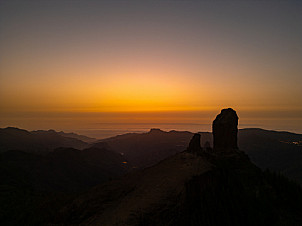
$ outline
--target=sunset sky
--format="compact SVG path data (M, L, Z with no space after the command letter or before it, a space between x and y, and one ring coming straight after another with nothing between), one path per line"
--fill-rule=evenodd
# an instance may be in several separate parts
M237 111L240 118L241 127L260 127L268 129L285 130L302 133L302 1L117 1L27 1L1 0L0 5L0 127L15 126L27 129L41 129L74 130L94 128L102 128L105 124L127 125L133 123L150 123L209 124L222 107L232 107Z

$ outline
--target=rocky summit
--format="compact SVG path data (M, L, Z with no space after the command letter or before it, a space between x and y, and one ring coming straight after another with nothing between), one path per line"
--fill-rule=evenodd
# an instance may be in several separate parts
M236 111L230 108L226 109L222 109L220 114L216 116L216 118L213 122L212 128L213 132L213 138L214 150L223 150L238 149L237 141L238 125L238 117Z

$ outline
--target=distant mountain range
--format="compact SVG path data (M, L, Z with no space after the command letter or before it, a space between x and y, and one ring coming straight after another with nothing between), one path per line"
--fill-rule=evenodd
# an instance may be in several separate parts
M41 130L29 132L29 131L12 127L6 128L0 128L0 152L11 150L20 150L33 153L46 153L55 149L59 147L70 147L78 149L83 149L89 146L87 143L80 139L83 136L78 136L70 137L72 135L60 132L60 133L51 130L45 131Z
M56 132L60 135L64 137L74 138L82 141L88 143L92 143L98 141L96 140L98 139L89 137L82 135L81 135L74 133L66 133L62 131L58 132Z
M158 225L162 216L166 214L164 225L177 225L176 221L183 223L193 216L196 222L214 222L217 226L221 221L215 222L215 210L223 213L225 205L233 205L230 200L234 200L234 191L242 194L232 210L223 217L234 216L236 211L249 211L245 201L251 199L253 208L259 205L263 206L255 214L267 225L271 225L268 218L276 218L279 213L287 224L292 213L286 208L300 209L290 205L289 201L296 205L296 200L301 200L299 186L278 175L267 172L263 174L242 152L228 156L198 156L185 152L194 134L186 131L174 131L166 132L159 129L152 129L146 133L131 133L100 140L72 133L57 132L53 130L43 131L30 131L9 127L0 130L0 221L8 225L20 225L18 224L37 225L47 222L62 224L95 224L106 219L107 225L116 222L109 219L120 219L131 224L132 220L140 225ZM238 135L239 149L245 152L251 161L261 168L279 172L302 184L302 135L293 133L272 131L251 128L239 130ZM213 141L212 133L200 132L202 148L211 152ZM110 211L110 206L116 206L118 202L119 209L118 218ZM261 216L261 211L265 211L265 208L272 212L268 215ZM207 200L205 205L200 206L195 200ZM233 190L219 189L229 183ZM175 216L179 210L184 218L169 218ZM206 189L206 196L195 193L200 190ZM210 218L197 214L204 210ZM275 207L267 206L274 202ZM242 205L242 209L238 209L238 205ZM282 204L288 206L283 209ZM298 215L293 214L295 220Z
M115 180L95 187L79 196L63 208L54 223L66 225L100 225L104 226L119 225L171 225L175 226L198 225L241 225L299 225L302 221L300 213L302 209L302 189L296 184L290 182L284 177L267 172L263 172L249 161L248 157L242 152L238 150L224 150L219 152L203 150L196 144L192 144L187 150L174 155L151 167L127 175L119 180Z
M53 130L44 131L40 130L31 132L13 127L9 127L0 129L0 152L11 150L19 150L32 153L48 153L59 147L69 147L81 150L95 145L100 142L108 144L107 148L123 155L126 160L135 168L144 168L153 165L166 158L182 151L186 148L194 133L183 131L172 131L166 132L159 129L152 129L146 133L129 133L101 140L97 140L89 137L72 133L57 132ZM272 131L255 128L248 128L246 129L240 129L238 133L238 144L240 149L247 153L253 163L262 169L268 169L282 173L290 178L300 182L302 185L302 135L293 133ZM207 142L212 146L213 140L212 133L206 132L200 132L201 136L201 145L205 146Z
M239 148L245 152L250 158L252 162L262 169L268 169L282 173L290 178L302 183L302 135L293 133L272 131L254 128L249 128L247 129L242 129L238 131L238 142ZM137 133L126 134L102 140L108 144L115 151L123 153L126 159L127 159L135 166L142 168L150 166L166 158L184 150L188 145L194 133L188 132L173 131L167 132L157 129L151 129L150 132L141 134ZM212 147L213 142L212 133L206 132L200 132L202 146L205 146L208 141Z
M291 179L295 180L302 184L302 135L293 133L272 131L260 129L254 129L245 129L239 130L238 137L238 141L240 149L247 153L251 160L255 164L262 169L269 169L276 172L280 172L285 175Z
M302 189L298 184L289 181L281 175L263 171L251 162L246 154L238 148L238 117L236 111L229 108L222 110L213 122L213 147L209 146L205 138L210 138L209 134L194 134L184 150L167 158L154 165L131 173L119 179L97 186L82 194L61 209L57 217L52 223L67 225L92 225L115 226L164 225L182 226L193 225L199 226L238 225L302 225L301 213L302 209ZM130 134L108 139L109 145L122 149L125 157L140 164L151 164L151 162L144 161L144 157L151 158L152 149L163 148L169 152L159 151L151 161L173 152L186 140L189 133L165 132L153 128L148 134ZM282 138L282 143L297 142L290 139L299 139L299 136L287 134L287 141L284 133L275 135L270 131L262 131L253 130L251 136L255 133L265 138L262 142L272 136L270 145ZM206 147L201 147L201 136L204 140ZM256 144L257 138L253 137L251 143ZM247 132L243 131L243 138ZM244 143L244 138L240 141Z
M161 130L157 129L152 129L147 133L132 133L121 135L106 139L101 140L106 143L114 150L121 153L135 166L139 168L144 168L155 164L162 160L179 152L184 150L187 146L189 142L193 135L191 132L181 132L175 131L165 132Z

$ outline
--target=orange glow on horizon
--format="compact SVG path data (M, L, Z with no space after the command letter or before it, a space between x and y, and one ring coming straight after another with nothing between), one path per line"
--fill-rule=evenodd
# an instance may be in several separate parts
M96 122L179 122L208 123L223 107L231 107L238 111L242 120L256 121L260 118L268 118L301 119L302 97L301 39L300 18L297 7L293 5L288 8L272 2L246 2L242 4L218 4L205 1L159 1L157 5L152 2L138 1L134 4L117 2L89 1L68 3L65 8L56 1L21 3L7 2L0 7L1 14L0 57L0 126L25 125L30 128L42 126L46 128L55 125L64 129L63 123L68 120L68 126ZM298 121L296 126L301 128L302 124ZM280 122L275 120L276 129Z

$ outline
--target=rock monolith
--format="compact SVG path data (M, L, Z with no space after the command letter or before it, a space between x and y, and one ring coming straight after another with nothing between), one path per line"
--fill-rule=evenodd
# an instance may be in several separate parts
M236 113L232 108L227 108L229 109L223 109L220 114L216 116L216 118L213 122L212 131L213 129L213 145L214 150L238 149L237 141L238 125L238 117Z

